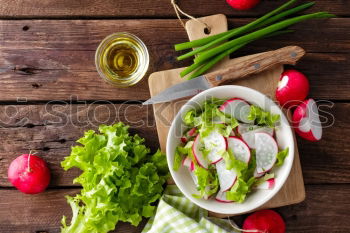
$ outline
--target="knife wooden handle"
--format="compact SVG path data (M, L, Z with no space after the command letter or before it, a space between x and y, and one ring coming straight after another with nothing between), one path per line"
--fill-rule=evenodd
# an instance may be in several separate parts
M304 49L298 46L288 46L272 51L266 52L247 60L241 62L229 67L229 68L219 70L203 75L212 86L217 86L225 82L245 77L245 76L258 73L279 64L287 64L294 65L305 53Z

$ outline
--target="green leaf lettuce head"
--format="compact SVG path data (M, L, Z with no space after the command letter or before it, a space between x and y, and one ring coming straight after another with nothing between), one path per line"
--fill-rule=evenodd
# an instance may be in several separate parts
M66 157L61 164L65 170L76 167L82 170L82 174L78 177L74 179L73 183L80 183L82 187L81 193L73 197L67 196L67 200L72 209L73 215L70 225L66 224L66 217L63 216L61 233L102 233L114 230L118 221L129 222L133 225L137 226L144 217L149 217L153 215L155 210L155 202L161 197L163 190L163 186L168 176L168 169L165 156L159 151L154 154L150 154L150 149L144 145L144 139L136 135L133 136L129 135L127 126L120 122L111 126L101 125L99 128L100 134L90 130L86 132L84 136L78 140L81 146L73 146L70 156Z

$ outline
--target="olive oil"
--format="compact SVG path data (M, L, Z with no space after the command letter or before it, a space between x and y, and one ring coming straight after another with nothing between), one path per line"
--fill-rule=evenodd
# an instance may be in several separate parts
M147 71L149 63L149 55L146 47L140 39L133 35L128 33L117 33L109 36L103 40L97 50L95 59L96 63L96 67L101 77L118 87L124 87L133 85L140 81Z

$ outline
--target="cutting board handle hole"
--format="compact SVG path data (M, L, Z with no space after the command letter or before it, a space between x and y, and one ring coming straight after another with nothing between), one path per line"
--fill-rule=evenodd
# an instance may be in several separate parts
M204 29L204 33L207 35L209 35L211 32L211 28L209 27L205 27Z

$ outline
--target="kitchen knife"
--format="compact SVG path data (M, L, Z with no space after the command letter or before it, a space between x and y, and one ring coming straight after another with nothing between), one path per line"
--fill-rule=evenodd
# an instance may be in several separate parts
M289 64L293 65L306 53L301 47L295 46L288 46L276 50L263 53L229 67L215 71L181 83L171 86L152 98L144 102L143 105L153 104L167 102L178 99L195 95L212 87L220 85L227 81L230 81L245 77L249 75L258 73L279 64Z

